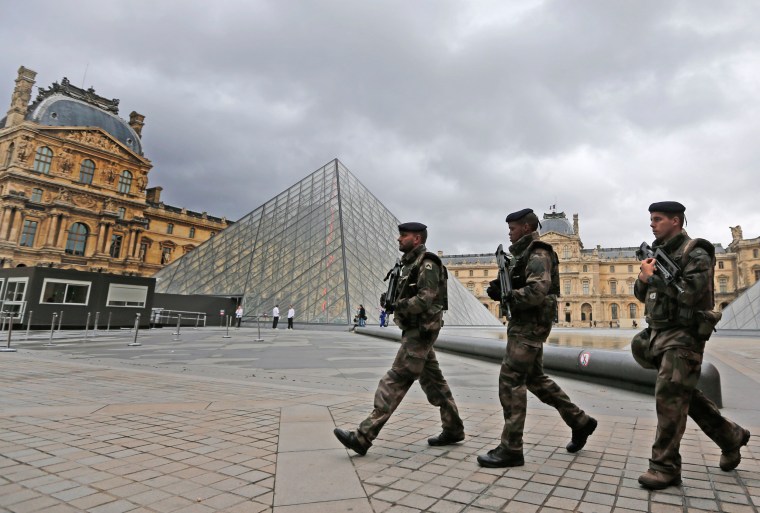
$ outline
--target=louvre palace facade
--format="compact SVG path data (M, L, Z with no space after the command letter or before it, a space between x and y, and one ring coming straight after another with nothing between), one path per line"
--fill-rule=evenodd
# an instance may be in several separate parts
M102 97L91 88L86 90L74 86L66 78L48 88L40 88L34 102L32 96L37 72L20 67L7 116L0 120L0 267L42 266L143 276L149 276L231 224L226 219L163 204L160 198L161 187L149 187L150 160L144 156L141 139L146 117L133 111L128 122L119 117L119 100Z
M544 213L539 231L541 240L551 243L558 255L560 263L561 295L558 302L557 326L576 327L633 327L634 322L640 327L644 322L643 304L633 296L633 286L638 275L640 263L635 256L636 247L604 248L600 246L590 249L584 248L579 233L579 217L574 213L572 223L563 212ZM727 249L716 243L715 291L716 307L722 310L742 293L760 280L760 237L744 240L741 227L731 227L732 240ZM498 317L498 303L490 299L486 293L488 282L496 278L498 272L494 253L441 256L450 271L494 316Z

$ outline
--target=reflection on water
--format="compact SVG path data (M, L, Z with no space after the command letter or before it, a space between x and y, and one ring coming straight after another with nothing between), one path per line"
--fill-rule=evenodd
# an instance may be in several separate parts
M623 349L628 347L632 338L640 330L630 329L590 329L554 328L546 342L551 345L574 347L582 347L604 349ZM507 328L493 328L445 327L441 333L446 334L507 340Z

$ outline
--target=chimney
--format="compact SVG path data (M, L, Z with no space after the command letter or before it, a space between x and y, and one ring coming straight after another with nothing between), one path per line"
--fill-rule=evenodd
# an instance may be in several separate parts
M579 235L579 218L577 213L576 213L574 214L573 215L573 231L575 235Z
M18 70L18 75L12 96L10 108L7 114L6 128L20 124L24 121L27 109L31 99L32 89L35 83L36 72L21 66Z
M441 257L442 255L443 257L443 252L442 250L438 250L437 252L437 256Z
M146 201L149 203L153 203L157 204L160 203L160 197L162 190L162 186L158 186L146 189Z
M145 123L144 122L145 116L140 114L133 110L130 114L129 124L140 138L143 137L141 133Z

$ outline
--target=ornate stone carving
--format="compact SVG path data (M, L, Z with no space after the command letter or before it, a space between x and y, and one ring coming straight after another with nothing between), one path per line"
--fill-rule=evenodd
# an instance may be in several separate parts
M743 238L743 233L742 229L740 225L738 225L734 227L729 227L731 231L732 237L732 242L735 241L742 240Z
M75 204L81 207L89 209L93 209L97 205L97 201L88 195L81 194L73 197L74 204Z
M31 138L30 136L24 135L21 139L16 155L17 161L21 163L25 163L30 154L29 147L29 142Z
M58 154L60 164L59 165L59 169L62 173L67 174L70 172L73 166L73 160L69 149L65 148Z
M55 199L55 201L70 203L71 203L72 200L70 191L64 188L60 188L57 195Z

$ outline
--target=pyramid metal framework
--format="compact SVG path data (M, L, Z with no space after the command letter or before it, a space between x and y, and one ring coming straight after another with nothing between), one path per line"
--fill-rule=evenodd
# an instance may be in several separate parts
M365 305L370 324L379 322L379 296L385 289L384 277L400 255L396 241L398 220L342 163L335 159L262 205L191 252L156 273L156 292L182 294L242 296L245 316L269 314L277 303L283 316L289 305L294 304L297 323L351 324L359 306ZM449 309L444 318L446 325L501 325L455 277L448 280Z
M750 330L760 330L760 280L744 292L726 307L722 311L722 319L716 327L718 330L725 329Z

